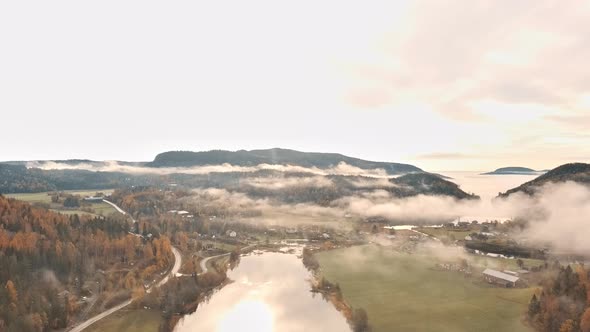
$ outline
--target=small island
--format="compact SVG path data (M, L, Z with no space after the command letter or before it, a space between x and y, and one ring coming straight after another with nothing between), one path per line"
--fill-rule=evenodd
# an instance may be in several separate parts
M531 175L535 175L541 173L542 173L542 171L538 171L530 168L522 167L502 167L504 168L499 168L494 171L485 173L482 173L482 175L505 175L510 174Z

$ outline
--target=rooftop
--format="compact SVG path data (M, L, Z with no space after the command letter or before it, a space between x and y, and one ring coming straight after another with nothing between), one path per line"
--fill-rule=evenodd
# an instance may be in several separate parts
M497 278L511 282L515 282L519 280L519 278L515 276L506 273L491 269L485 269L483 272L484 275L488 275Z

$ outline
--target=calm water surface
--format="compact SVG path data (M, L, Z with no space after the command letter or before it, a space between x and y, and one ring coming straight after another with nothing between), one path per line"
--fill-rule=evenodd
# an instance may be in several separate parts
M510 174L502 175L482 175L481 172L453 171L440 171L439 173L451 177L450 181L454 182L460 186L462 190L479 195L482 199L487 200L491 199L497 196L499 192L504 192L515 187L532 180L541 174L533 175Z
M264 253L260 255L243 256L238 266L232 271L228 272L228 278L234 281L212 296L209 302L200 304L195 313L185 316L178 324L174 332L205 331L286 331L350 331L350 327L342 314L336 310L332 304L322 299L321 295L311 293L309 280L311 276L297 256L293 254L271 253Z

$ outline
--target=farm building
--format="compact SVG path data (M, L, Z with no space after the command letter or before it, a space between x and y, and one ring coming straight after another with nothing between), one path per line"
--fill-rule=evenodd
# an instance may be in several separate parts
M91 197L86 197L85 196L84 201L92 203L99 203L103 201L103 197L101 196L89 196Z
M486 269L482 272L484 279L491 283L502 285L506 287L514 287L518 281L519 277L492 269Z

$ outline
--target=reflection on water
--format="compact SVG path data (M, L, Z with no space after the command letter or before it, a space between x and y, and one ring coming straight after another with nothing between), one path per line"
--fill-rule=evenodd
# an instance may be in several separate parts
M178 324L174 332L205 331L333 331L351 331L343 315L336 310L332 304L323 300L321 296L311 293L309 281L311 275L304 267L300 259L291 254L265 253L261 255L253 255L242 257L238 267L228 273L228 277L234 281L213 295L208 303L202 303L195 313L185 316Z

